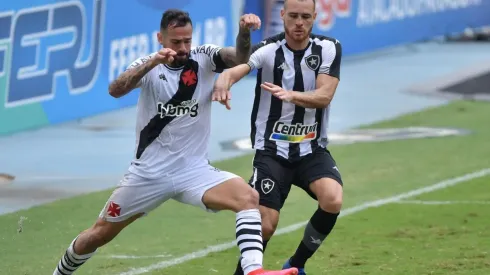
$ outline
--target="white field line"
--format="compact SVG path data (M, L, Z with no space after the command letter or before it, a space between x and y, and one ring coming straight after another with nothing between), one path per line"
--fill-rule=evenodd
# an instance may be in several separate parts
M143 256L125 255L111 255L107 256L108 258L119 259L142 259L159 258L165 258L172 257L172 255L168 254L165 254L161 255L157 255Z
M447 188L467 181L485 176L490 174L490 167L476 172L471 173L458 177L445 180L429 186L417 189L394 196L361 204L341 211L340 217L342 217L356 213L367 209L384 205L413 197L434 191ZM236 246L236 241L232 241L230 242L212 246L172 259L163 261L141 268L133 268L118 275L135 275L147 273L155 270L167 268L173 266L195 259L204 257L214 252L220 252L232 248ZM308 221L304 221L280 229L275 232L274 236L285 234L295 231L305 226Z
M403 200L395 203L400 204L411 204L430 205L446 205L465 204L490 204L490 201L441 201L423 200Z

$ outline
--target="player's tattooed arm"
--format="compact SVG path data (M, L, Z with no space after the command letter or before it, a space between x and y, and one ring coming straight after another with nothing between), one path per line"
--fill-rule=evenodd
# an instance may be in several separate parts
M114 97L117 98L121 97L127 94L134 89L139 87L141 79L158 64L150 59L149 61L140 65L127 70L123 73L115 80L110 84L109 89L109 94Z
M251 39L249 30L240 30L240 31L236 39L236 47L227 47L220 50L220 56L223 61L228 68L230 68L247 62L251 52Z
M146 62L135 67L129 69L123 73L115 80L109 85L109 94L114 97L117 98L121 97L127 94L134 89L139 87L144 76L159 64L169 64L173 62L173 58L176 54L176 52L170 49L164 48L159 51L152 57Z
M248 60L250 56L251 52L251 33L249 28L240 28L240 30L237 36L236 41L236 65L246 63Z
M255 30L260 28L261 22L259 17L253 14L246 14L241 17L239 25L240 25L239 32L236 38L236 47L230 47L224 48L219 52L221 58L227 67L231 68L240 64L247 63L251 53L251 29Z
M267 50L264 48L257 48L254 52L250 57L247 64L241 64L233 67L221 73L215 82L212 99L214 101L218 101L229 109L230 109L231 92L230 91L231 87L237 82L239 81L253 70L262 68L262 66L264 59L267 55Z

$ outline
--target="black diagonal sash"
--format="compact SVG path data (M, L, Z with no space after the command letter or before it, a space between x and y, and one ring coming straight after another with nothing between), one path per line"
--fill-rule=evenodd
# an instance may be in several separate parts
M165 108L171 105L176 106L180 105L181 102L191 100L196 90L198 83L198 72L199 66L197 62L191 59L189 60L181 72L178 89L174 96L162 107ZM139 159L147 147L159 136L162 131L170 122L176 118L175 116L163 116L159 113L153 117L140 133L139 143L137 149L136 158ZM189 80L185 77L189 75L189 71L193 71L195 74L195 83L191 84L190 85Z

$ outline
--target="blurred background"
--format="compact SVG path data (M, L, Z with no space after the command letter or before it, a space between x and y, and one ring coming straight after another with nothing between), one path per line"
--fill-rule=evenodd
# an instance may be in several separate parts
M240 15L255 12L262 20L262 28L252 33L254 44L283 30L280 12L284 1L274 0L35 0L0 1L0 260L0 274L49 274L62 252L77 233L92 223L110 192L127 170L134 153L137 90L120 99L109 97L108 86L134 59L158 50L157 34L162 13L169 8L178 8L189 12L194 23L193 45L211 43L222 47L234 45ZM490 167L490 87L490 0L317 0L317 19L312 32L338 39L343 45L341 81L332 104L329 130L332 149L345 179L345 207L359 207L345 213L354 213L366 208L363 203L408 191L441 181L444 188L463 180L445 180ZM444 212L422 209L381 210L376 215L343 222L328 249L313 267L315 274L325 274L322 263L336 270L335 274L376 274L380 270L398 270L402 274L488 274L488 247L478 250L479 241L489 240L488 211L473 205L456 208L437 208ZM233 239L234 232L216 227L216 218L180 205L170 204L146 222L109 246L81 274L99 274L102 269L112 274L129 270L126 274L141 274L174 265L178 260L152 265L160 257L184 255L184 261L202 248ZM232 110L227 110L218 103L214 104L209 159L218 166L248 178L252 172L249 135L255 80L254 72L233 87ZM303 225L297 221L307 220L315 204L293 188L280 225L288 225L280 234L292 232ZM473 187L444 194L441 200L466 201L471 198L488 203L490 194L482 181ZM433 244L440 250L411 265L419 253L426 252L431 241L445 241L450 234L449 245ZM172 269L167 274L197 274L203 262ZM362 229L363 235L386 232L372 243L357 243L358 232L349 230ZM229 253L213 267L228 263L224 269L231 271L235 264L237 254ZM289 251L295 249L301 230L281 241ZM432 270L430 259L466 259L459 264L441 260ZM285 255L276 250L270 263L281 264ZM176 218L182 227L176 228L159 217ZM470 179L490 174L489 169L463 178ZM376 247L384 247L379 260L373 259ZM178 241L183 233L190 244L183 245ZM163 246L151 236L157 236L170 246ZM353 271L337 264L344 259ZM425 246L403 241L417 239ZM234 245L227 244L212 251L220 251ZM161 228L165 228L170 237L162 237ZM393 201L389 199L366 206L378 205ZM205 235L189 232L198 227ZM465 237L457 240L459 229ZM473 273L466 270L482 267ZM392 264L384 262L389 255ZM384 219L371 221L372 216Z

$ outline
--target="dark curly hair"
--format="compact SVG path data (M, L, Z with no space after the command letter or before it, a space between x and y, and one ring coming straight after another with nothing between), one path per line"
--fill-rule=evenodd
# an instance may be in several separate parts
M188 13L181 10L175 9L169 9L163 13L160 25L161 30L165 30L169 27L182 27L188 24L192 25L192 21Z

